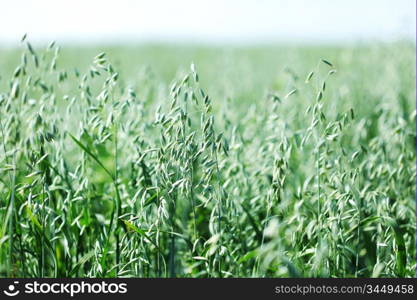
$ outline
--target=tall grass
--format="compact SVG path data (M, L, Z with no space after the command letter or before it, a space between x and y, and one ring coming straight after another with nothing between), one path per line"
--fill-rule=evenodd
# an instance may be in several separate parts
M415 173L415 45L393 44L341 49L320 48L280 49L236 49L231 52L210 49L157 47L137 53L135 49L108 49L108 54L89 55L95 50L69 51L60 56L60 48L52 43L45 49L36 49L23 39L21 57L17 60L17 50L0 52L2 70L0 82L0 276L21 277L325 277L407 277L415 275ZM141 65L140 60L147 60L151 66ZM10 62L18 62L13 72ZM87 56L91 63L84 65Z

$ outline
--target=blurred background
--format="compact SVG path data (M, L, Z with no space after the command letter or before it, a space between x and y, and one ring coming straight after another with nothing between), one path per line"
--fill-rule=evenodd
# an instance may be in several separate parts
M415 41L415 15L416 9L414 0L351 0L347 1L321 0L201 0L197 1L189 0L166 1L160 0L147 1L141 0L79 0L67 1L45 0L36 1L30 0L3 1L0 5L1 12L0 25L0 42L1 46L17 44L22 34L27 33L32 42L47 42L54 40L60 43L112 43L167 42L176 43L180 42L205 43L266 43L285 42L310 43L339 43L375 40L389 41L395 39L410 39Z
M255 99L262 98L268 90L280 91L283 95L296 86L296 81L306 76L322 57L332 61L339 69L339 81L344 84L352 79L359 84L364 80L358 74L366 72L368 84L365 88L381 87L381 93L385 91L381 73L392 73L392 66L406 65L411 72L415 72L416 4L414 0L243 0L179 0L171 1L155 0L151 1L137 0L77 0L67 1L45 0L16 0L0 2L0 34L0 79L10 77L21 58L21 50L26 48L20 41L24 34L37 51L43 51L52 40L60 47L58 66L64 69L85 72L89 70L94 57L104 51L127 84L138 84L138 78L151 78L156 82L168 84L182 76L188 71L191 63L195 63L200 73L202 83L213 95L221 99L232 98L251 103ZM6 85L8 81L0 80L0 87Z

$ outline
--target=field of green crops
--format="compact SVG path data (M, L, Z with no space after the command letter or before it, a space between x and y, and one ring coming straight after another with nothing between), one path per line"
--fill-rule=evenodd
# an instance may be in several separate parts
M406 42L365 44L354 46L184 46L165 45L78 47L71 45L32 46L24 40L19 48L0 48L0 277L410 277L415 276L416 258L416 172L415 45Z

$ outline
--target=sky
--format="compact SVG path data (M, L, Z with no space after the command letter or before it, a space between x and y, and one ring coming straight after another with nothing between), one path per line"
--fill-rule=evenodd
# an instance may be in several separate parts
M405 37L415 40L416 30L416 0L171 0L70 0L8 0L0 2L0 44L17 44L23 34L27 33L31 41L46 43L53 40L60 42L94 43L101 42L113 43L162 42L169 42L236 43L280 42L285 41L308 42L342 42L374 40L388 40Z

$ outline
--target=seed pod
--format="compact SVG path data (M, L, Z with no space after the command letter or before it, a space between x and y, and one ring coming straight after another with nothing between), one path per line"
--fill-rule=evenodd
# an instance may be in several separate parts
M314 73L312 70L308 75L305 81L305 83L308 83L311 79L313 77Z
M329 60L321 59L321 61L331 67L333 67L333 64L328 61Z

